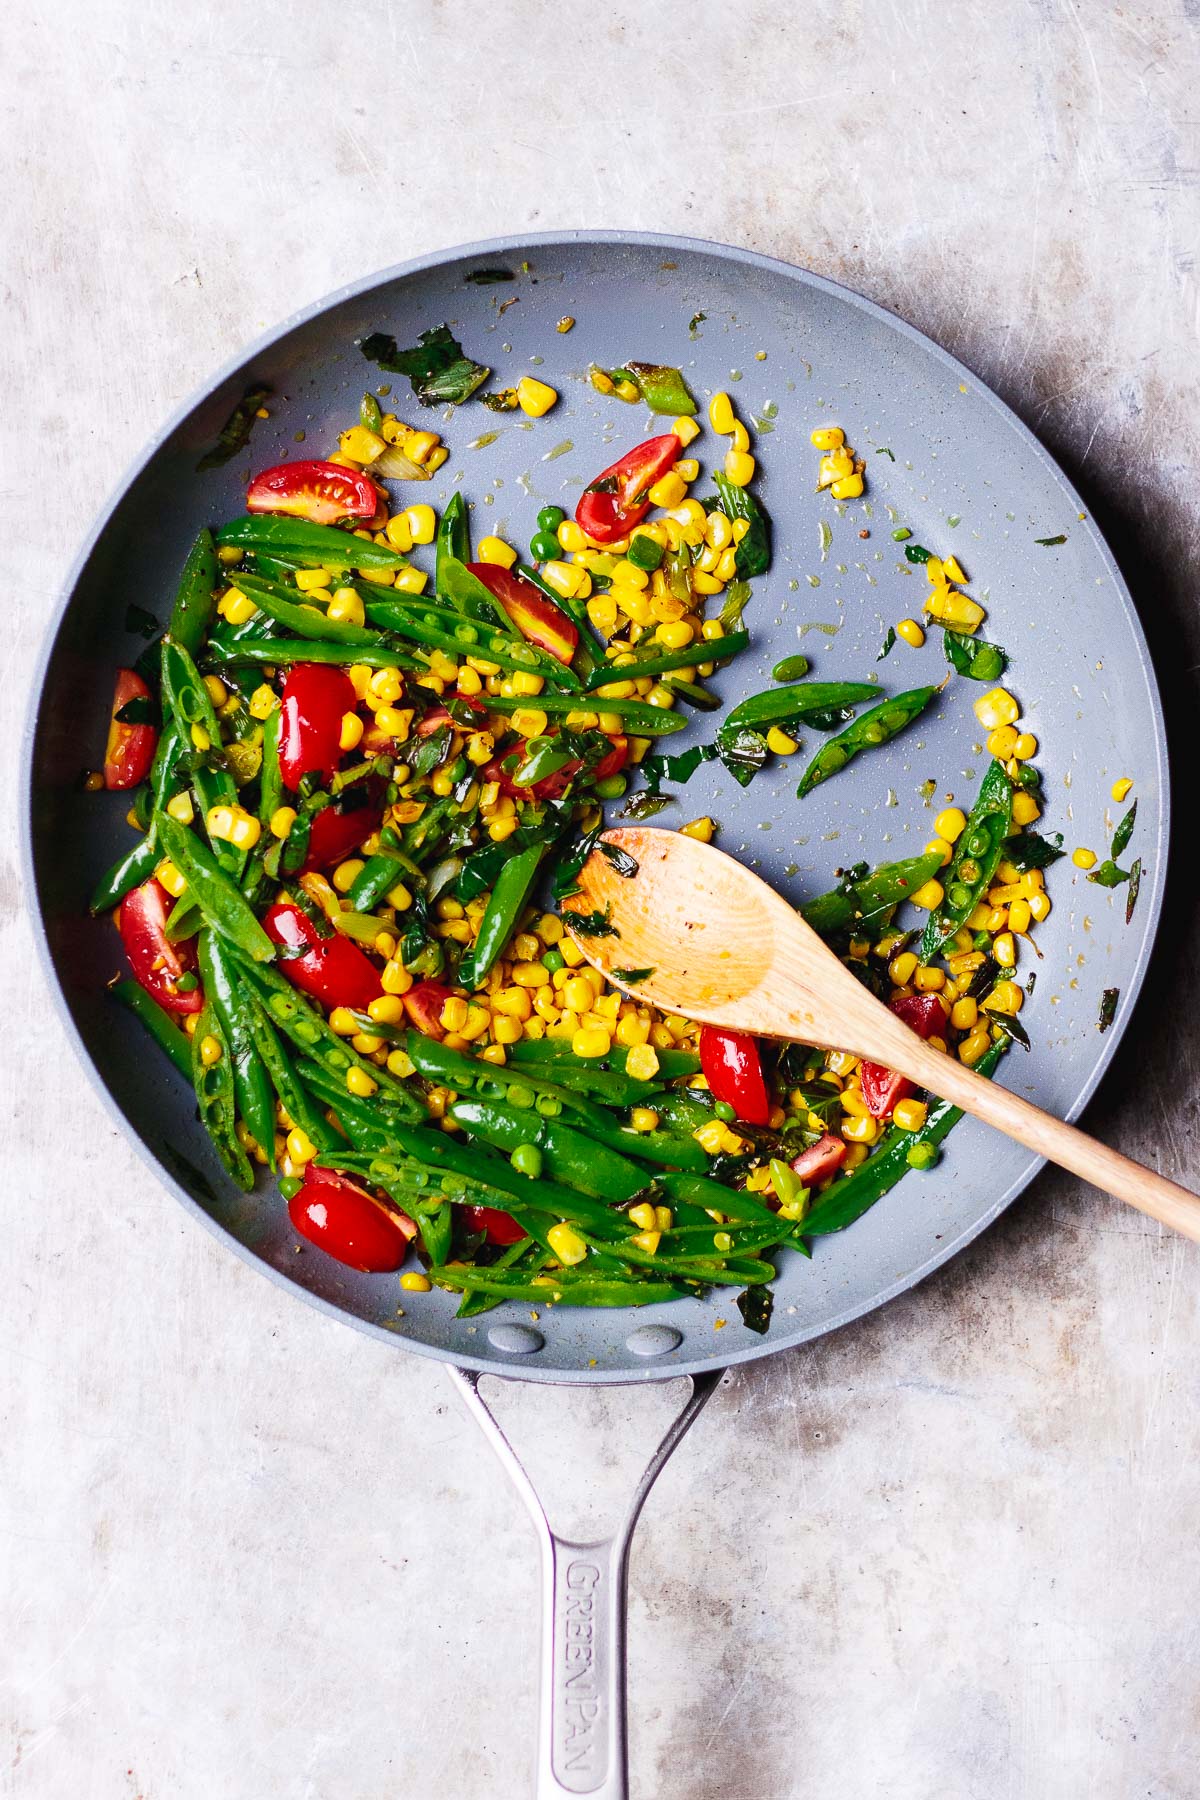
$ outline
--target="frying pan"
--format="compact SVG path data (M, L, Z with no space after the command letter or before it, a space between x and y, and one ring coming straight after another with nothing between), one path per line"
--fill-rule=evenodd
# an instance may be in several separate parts
M960 1250L1025 1188L1039 1164L1018 1146L964 1120L936 1171L910 1180L846 1233L819 1241L812 1262L784 1255L768 1335L748 1331L727 1297L673 1302L647 1313L530 1310L511 1302L476 1320L456 1321L451 1294L399 1295L394 1278L354 1274L298 1241L274 1196L237 1192L216 1165L186 1088L103 991L117 964L112 924L87 918L87 892L127 839L122 797L83 795L79 772L104 739L113 665L137 656L128 602L164 617L184 555L199 526L240 512L248 469L325 450L378 377L355 341L383 329L405 344L442 321L507 384L532 369L561 389L560 404L537 423L468 406L443 426L453 454L425 494L439 506L460 482L474 504L473 527L524 541L541 504L572 506L583 484L650 426L643 411L595 394L585 371L634 359L681 365L698 399L726 387L757 436L760 494L775 521L775 560L747 610L754 644L712 683L727 703L767 685L773 662L802 648L825 680L874 670L888 624L921 611L925 582L891 537L899 521L936 551L956 553L989 611L988 636L1008 648L1025 721L1042 743L1046 829L1100 848L1111 829L1108 789L1121 774L1137 778L1137 850L1146 870L1137 913L1060 863L1050 884L1055 909L1040 930L1037 993L1024 1015L1033 1048L1007 1057L1000 1077L1067 1119L1081 1112L1115 1051L1143 977L1161 907L1169 815L1164 730L1148 651L1125 583L1078 495L1033 435L963 365L877 306L812 274L746 251L674 238L584 232L492 241L413 261L348 287L289 321L227 367L149 446L100 519L69 578L35 689L25 748L27 876L42 927L40 947L66 1023L106 1103L163 1182L193 1214L274 1279L375 1337L445 1362L527 1501L541 1537L546 1584L539 1795L624 1795L624 1577L631 1530L653 1479L729 1364L791 1348L884 1304ZM663 824L711 812L721 823L721 842L798 901L829 886L834 867L917 852L949 795L968 805L985 762L967 692L959 682L916 728L797 803L794 766L778 762L741 791L716 764L703 765ZM575 1545L555 1537L520 1463L477 1389L480 1375L585 1385L691 1377L692 1397L656 1453L614 1538ZM868 465L867 502L840 509L814 494L813 425L837 422ZM247 387L260 381L273 393L247 453L203 476L195 465ZM941 653L934 634L919 656L898 644L877 670L890 691L941 677ZM1119 988L1117 1021L1103 1037L1096 1027L1100 995ZM711 735L701 717L670 748Z

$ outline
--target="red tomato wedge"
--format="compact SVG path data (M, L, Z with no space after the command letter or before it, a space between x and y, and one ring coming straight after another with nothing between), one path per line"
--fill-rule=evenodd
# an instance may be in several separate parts
M682 441L672 432L642 442L601 473L585 490L576 508L576 521L587 535L598 544L612 543L624 537L645 515L650 508L649 489L670 469L681 453Z
M561 798L570 780L584 767L581 761L573 760L526 789L517 787L505 763L511 759L512 752L508 752L503 760L495 757L484 769L484 780L498 782L503 793L511 797L532 797L538 800ZM616 774L624 768L629 753L628 738L621 736L612 740L613 748L592 768L589 779L594 783Z
M441 1014L447 1000L453 997L453 990L441 983L433 980L420 980L403 997L404 1008L412 1025L424 1035L440 1040L446 1034L441 1022Z
M378 971L364 952L354 942L335 934L323 939L315 925L300 908L285 901L273 905L263 917L262 925L273 942L288 950L304 949L303 955L279 959L278 969L296 988L329 1008L344 1007L363 1012L382 992Z
M204 995L199 985L185 992L179 992L176 985L180 977L195 970L195 952L192 942L171 943L166 936L166 924L172 904L168 892L152 877L125 897L120 906L118 921L121 938L134 977L150 996L163 1007L178 1014L197 1014L204 1005Z
M379 507L379 494L373 482L363 473L324 461L309 460L277 465L255 476L249 484L246 503L248 511L294 515L316 523L331 524L346 518L373 519Z
M417 1227L406 1215L396 1212L345 1175L310 1163L306 1169L302 1186L288 1203L290 1221L299 1234L341 1263L364 1272L376 1273L391 1272L401 1267Z
M829 1178L841 1167L845 1159L847 1147L844 1141L826 1132L816 1143L805 1150L792 1161L791 1168L805 1185L813 1186Z
M508 1246L524 1240L528 1235L524 1228L507 1212L481 1205L464 1205L460 1210L468 1222L470 1229L483 1232L488 1242L500 1246Z
M512 624L528 641L551 654L564 664L570 664L579 640L578 628L537 586L497 564L471 563L466 566L497 600Z
M150 690L142 678L132 669L122 668L117 671L104 762L104 783L107 790L120 791L137 786L148 774L156 751L159 735L156 725L145 723L130 723L119 721L116 715L132 701L151 701Z
M308 846L303 866L304 870L323 869L341 862L355 853L366 838L379 828L383 815L382 807L370 804L346 810L336 806L328 806L315 815L311 825Z
M304 774L318 772L326 782L336 773L342 754L340 744L343 717L358 705L353 684L344 670L333 665L297 664L289 671L282 694L279 751L280 770L286 787L295 792Z
M700 1033L699 1050L702 1069L715 1098L732 1106L738 1119L750 1124L765 1126L769 1120L770 1106L757 1041L752 1035L703 1026Z
M878 1118L887 1117L897 1102L913 1092L912 1082L878 1063L862 1061L859 1072L863 1100L871 1115ZM896 996L889 1003L890 1008L923 1040L942 1033L946 1023L946 1011L935 993Z

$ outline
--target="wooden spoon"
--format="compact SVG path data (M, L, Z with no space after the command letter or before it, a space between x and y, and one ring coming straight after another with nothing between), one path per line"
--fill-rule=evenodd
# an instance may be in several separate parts
M931 1048L859 982L783 898L749 870L720 850L675 832L635 827L607 831L603 839L636 860L636 873L620 874L621 861L594 850L579 877L580 894L564 907L565 923L573 912L607 914L615 935L572 934L588 961L632 997L709 1025L851 1053L883 1064L1105 1191L1194 1240L1200 1241L1200 1199L966 1067L956 1057ZM634 984L621 978L620 970L650 971Z

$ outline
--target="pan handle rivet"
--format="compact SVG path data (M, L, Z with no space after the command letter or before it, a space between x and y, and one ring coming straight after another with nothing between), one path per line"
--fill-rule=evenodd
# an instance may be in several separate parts
M546 1344L543 1334L529 1326L516 1323L502 1323L494 1326L488 1331L488 1342L496 1350L509 1355L527 1355L542 1350Z
M660 1324L649 1324L636 1328L626 1340L626 1348L637 1357L651 1358L667 1354L677 1349L682 1341L682 1333L675 1328Z

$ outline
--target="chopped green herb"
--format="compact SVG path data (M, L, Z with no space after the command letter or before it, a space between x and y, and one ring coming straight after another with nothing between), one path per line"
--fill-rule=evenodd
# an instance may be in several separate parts
M1098 1028L1101 1033L1106 1032L1113 1022L1119 995L1119 988L1109 988L1104 990L1101 1000L1098 1019Z
M908 543L905 548L905 556L908 561L915 564L924 564L930 560L931 552L920 544Z
M1051 865L1065 854L1060 833L1055 835L1057 841L1052 842L1029 830L1025 830L1005 842L1004 855L1023 873L1035 869L1043 869Z
M409 376L415 398L423 405L461 403L470 397L491 374L491 370L467 357L447 326L443 324L420 334L417 346L407 350L398 349L395 337L381 332L372 333L360 343L363 356L389 371Z
M1133 863L1130 874L1126 905L1126 925L1131 922L1139 894L1142 874L1142 863L1140 858Z
M946 629L943 635L944 649L947 660L959 674L978 681L994 682L1001 676L1007 666L1007 654L1000 646Z
M510 282L516 279L514 272L501 268L485 268L468 273L463 279L466 284L481 285L487 285Z
M726 632L735 630L740 626L745 607L751 596L752 591L748 582L741 580L735 580L728 585L719 617L720 622Z
M745 1290L736 1297L736 1304L746 1327L759 1335L767 1335L773 1308L773 1291L768 1285L760 1283Z
M637 875L639 867L637 860L628 852L619 846L610 842L601 840L597 847L613 867L616 873L623 878L629 879Z
M654 966L638 969L613 968L612 974L615 979L628 985L635 985L651 977L655 972Z
M1130 872L1120 869L1113 860L1107 859L1089 872L1086 877L1088 881L1107 889L1114 888L1130 880Z
M1067 538L1066 534L1058 534L1058 535L1035 539L1035 543L1045 546L1056 546L1061 545L1067 542Z
M698 327L707 317L706 313L702 311L697 311L692 317L689 322L688 331L691 338L695 339L698 334Z
M875 661L885 660L897 643L897 635L894 627L889 627Z
M620 937L620 933L610 920L611 908L606 907L603 912L596 910L589 913L570 912L567 916L571 927L578 936L589 938Z
M886 455L894 463L896 459L893 452L890 447L877 447L876 454Z
M1113 836L1110 854L1114 860L1119 858L1130 842L1137 814L1137 800L1133 804L1118 824Z
M900 526L893 530L892 535L893 541L902 542L911 538L912 532L908 527Z

